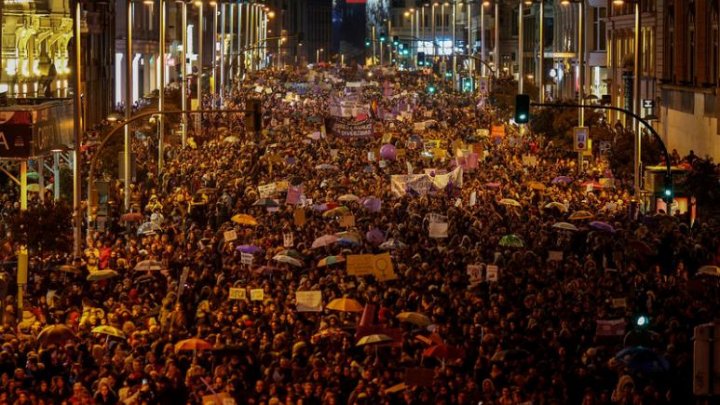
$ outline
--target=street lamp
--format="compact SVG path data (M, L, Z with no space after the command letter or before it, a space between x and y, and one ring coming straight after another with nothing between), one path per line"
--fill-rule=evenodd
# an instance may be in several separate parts
M181 3L181 25L182 33L181 37L182 43L182 48L180 57L181 61L181 74L182 78L181 85L181 109L186 112L187 108L187 56L187 2L183 0L176 0L176 3ZM186 147L187 139L187 114L182 114L181 119L181 144L183 148ZM129 208L129 193L125 196L127 200L126 205L126 209ZM128 168L127 163L124 169ZM130 23L127 27L130 28Z
M635 115L640 116L640 48L640 40L641 42L640 31L641 18L640 9L640 0L613 0L613 4L618 6L623 5L627 2L634 5L634 49L633 72L633 106L632 110ZM634 122L634 187L635 197L639 199L641 191L640 185L641 175L640 169L641 161L641 143L640 124L637 118Z
M481 78L487 76L485 63L486 61L486 53L485 30L485 8L490 6L490 0L485 0L480 7L480 14L481 48L481 53L480 57L481 61Z
M539 4L539 52L538 69L536 69L538 80L539 93L538 96L539 103L544 103L545 98L544 81L544 16L545 0L525 0L526 6L531 6L535 3Z
M433 51L433 58L437 58L438 49L437 44L436 29L435 12L435 8L439 5L440 5L438 2L434 2L431 7L431 29L432 33Z
M578 4L578 42L577 49L578 71L579 83L578 100L578 104L583 105L584 103L584 83L585 79L584 62L584 23L585 19L584 12L584 0L576 0L571 2L570 0L562 0L561 4L567 6L574 2L574 3ZM578 173L583 173L583 151L578 151ZM579 112L578 127L584 127L584 108L580 108L578 114Z

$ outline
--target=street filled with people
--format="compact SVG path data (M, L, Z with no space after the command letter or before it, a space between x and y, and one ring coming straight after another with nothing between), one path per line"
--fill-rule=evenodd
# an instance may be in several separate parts
M261 101L262 127L253 132L242 113L206 113L190 130L188 145L183 149L173 134L162 171L157 170L157 138L137 135L132 142L137 164L129 211L123 208L123 183L113 177L108 190L109 209L95 211L79 259L66 249L32 251L22 312L12 283L4 303L0 373L0 404L257 404L685 404L693 402L693 327L713 321L719 308L720 223L711 216L671 215L634 204L626 179L616 179L602 155L589 156L582 170L578 170L577 153L557 147L540 135L498 118L491 102L471 93L451 92L422 73L330 67L256 72L226 91L224 98L206 97L205 105L244 110L253 98ZM2 249L3 260L12 260L23 236L10 234ZM14 191L4 195L3 227L13 213Z

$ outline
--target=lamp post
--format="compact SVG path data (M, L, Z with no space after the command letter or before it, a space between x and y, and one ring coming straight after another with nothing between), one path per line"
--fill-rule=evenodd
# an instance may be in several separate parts
M159 96L158 101L158 110L161 114L158 123L158 175L160 175L164 165L164 122L165 122L163 114L164 110L165 62L165 47L166 5L165 0L159 0L160 6L159 44L160 58L159 64L160 72Z
M572 3L578 4L578 42L577 49L578 71L579 86L578 93L578 104L583 105L584 103L584 81L585 77L584 56L584 23L585 19L584 12L584 0L576 0L572 1L568 0L562 0L560 4L566 6ZM583 173L583 151L578 151L578 173ZM579 110L578 127L584 127L584 108L580 108Z
M133 59L132 34L134 9L132 0L126 0L126 7L127 33L126 44L126 65L125 102L125 120L129 120L132 114L132 88L133 82L132 67ZM124 126L124 133L123 164L123 176L124 190L123 207L126 212L130 210L131 194L130 190L131 176L131 135L129 126Z
M371 66L375 66L376 62L376 52L377 48L376 43L376 29L375 25L372 25L371 28L372 48L372 59Z
M82 71L81 26L82 6L79 0L75 0L75 5L73 26L74 30L74 53L75 59L74 80L74 101L75 105L74 118L74 126L73 181L73 223L74 227L73 231L74 239L73 252L75 258L80 257L81 249L81 232L82 222L81 199L81 169L82 165L81 161L82 157L81 148L84 124L81 114L81 105ZM88 194L88 207L90 207L90 194Z
M452 82L453 90L457 90L457 56L455 51L456 43L456 23L457 5L457 1L453 1L452 6L452 13L451 11L452 19L451 23L452 37L451 49L452 59Z
M213 20L212 61L212 85L211 89L212 95L212 105L215 106L215 98L218 93L217 70L217 65L218 57L217 53L218 41L218 5L216 1L211 1L210 6L212 7L213 17L212 22Z
M524 94L524 45L523 41L524 37L524 12L523 8L524 2L520 2L518 5L518 70L518 94ZM522 125L520 128L522 129Z
M474 73L474 60L470 57L473 53L472 44L474 43L474 39L472 33L472 4L470 0L467 0L466 7L466 15L467 25L467 36L468 40L467 47L467 51L469 66L470 78Z
M446 0L441 6L441 38L443 38L443 42L446 34L445 31L445 7L450 5L449 4ZM443 53L442 49L440 53Z
M500 68L500 62L499 39L500 32L499 29L499 3L500 2L496 1L494 7L495 16L494 21L494 47L493 52L496 75L499 76Z
M641 20L640 5L640 1L634 0L613 0L613 5L623 5L627 2L634 4L634 48L633 71L633 103L632 110L636 116L640 116L640 56L641 43L640 28ZM634 122L634 161L634 190L636 199L640 197L641 189L640 185L641 177L641 141L640 124L637 118Z
M195 4L198 8L198 38L197 45L198 49L197 62L197 81L196 79L197 91L198 109L203 110L202 93L203 60L203 1L196 1ZM202 125L202 114L200 114L197 120L196 130L199 135Z
M538 29L539 35L539 51L538 66L535 75L537 77L539 90L538 99L540 103L544 103L545 96L544 85L544 4L545 0L524 0L525 4L530 7L534 4L539 4L539 25Z
M480 9L480 29L481 53L480 57L481 61L481 77L485 77L487 76L485 63L486 59L486 52L485 29L485 8L490 5L490 0L483 0Z
M220 103L220 108L222 108L224 99L225 75L225 53L226 23L226 4L223 2L219 5L220 9L220 38L219 42L220 54L220 81L219 85Z
M434 2L431 7L431 29L432 33L433 53L433 58L437 58L438 49L437 44L435 13L435 9L439 4L440 3Z
M188 84L187 77L187 46L188 42L187 37L187 4L184 0L180 0L181 6L181 27L182 31L181 72L182 79L181 84L181 107L183 111L187 111L187 88ZM184 149L187 143L187 132L188 118L187 114L182 114L181 121L181 144ZM127 166L125 168L127 171Z

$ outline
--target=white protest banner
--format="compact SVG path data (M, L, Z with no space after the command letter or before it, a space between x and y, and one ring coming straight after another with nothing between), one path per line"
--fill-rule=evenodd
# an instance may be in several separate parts
M462 204L462 198L457 198L454 205L456 207L460 207Z
M429 238L448 238L448 222L431 222L429 225Z
M482 266L476 264L472 265L468 264L466 270L469 280L471 284L475 284L483 281L482 272Z
M469 203L469 205L470 207L474 207L476 205L477 201L477 193L478 192L474 191L470 194Z
M242 252L241 255L241 264L246 265L252 265L253 263L253 255L249 253L246 253Z
M246 300L246 292L245 288L230 288L229 297L230 300Z
M295 246L294 245L294 234L292 233L283 233L283 247L288 248Z
M322 293L319 289L314 291L296 291L296 308L297 312L322 312Z
M268 198L274 194L276 190L276 186L275 183L268 183L270 184L260 185L258 187L258 193L260 198Z
M225 231L223 234L223 238L225 242L229 242L233 241L237 239L237 234L235 230L228 230L230 231Z
M264 290L262 289L251 289L250 292L250 297L251 301L263 301L264 299Z
M596 336L624 336L627 322L623 319L615 319L613 320L596 320Z
M499 278L499 270L498 266L494 265L488 265L486 268L486 281L489 282L497 282Z

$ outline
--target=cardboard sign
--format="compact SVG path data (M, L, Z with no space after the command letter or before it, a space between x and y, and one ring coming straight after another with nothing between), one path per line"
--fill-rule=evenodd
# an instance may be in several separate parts
M448 222L431 222L429 225L429 237L438 239L441 238L448 238Z
M233 241L237 239L237 234L235 230L231 230L229 231L225 231L223 235L224 240L225 242L229 242Z
M264 290L262 289L251 289L250 292L250 297L251 301L263 301L264 299Z
M246 292L245 288L230 288L229 295L229 299L232 300L246 300Z
M349 213L344 215L339 218L339 225L347 228L354 227L355 225L355 218L353 214Z
M482 266L480 265L472 265L468 264L466 270L467 274L469 278L470 283L473 284L478 283L483 281L482 272Z
M275 183L268 183L270 184L260 185L258 187L258 193L260 198L268 198L272 196L275 192L276 191L276 187Z
M319 289L315 291L296 291L296 308L297 312L322 312L322 293Z
M348 275L362 276L367 275L373 274L375 263L375 259L374 255L370 254L364 254L360 255L349 255L346 257L347 271Z
M241 264L246 265L252 265L253 263L254 258L252 254L242 252L241 255Z
M627 305L626 300L625 298L613 298L611 302L612 302L612 307L615 308L626 308Z
M499 278L499 270L498 266L494 265L488 265L486 268L486 281L489 282L497 282Z
M562 251L549 251L548 261L562 261L564 256Z
M391 257L389 253L382 253L384 254L375 255L374 258L373 274L380 282L387 281L397 279L397 275L394 273L394 269Z
M294 234L292 233L283 233L283 247L288 248L295 246L294 245Z
M301 227L306 223L306 219L305 210L301 208L299 208L294 211L294 225L300 227Z

